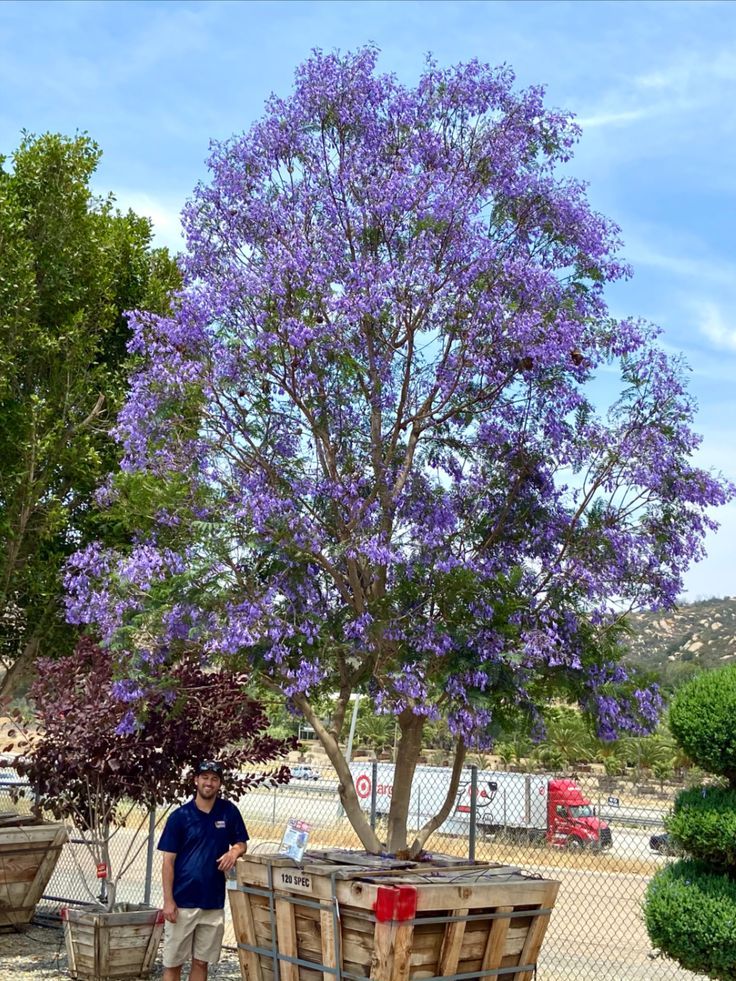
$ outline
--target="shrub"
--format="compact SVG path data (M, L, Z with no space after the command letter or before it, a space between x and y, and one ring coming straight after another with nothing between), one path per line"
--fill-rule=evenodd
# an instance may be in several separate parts
M685 851L694 858L699 859L719 872L736 868L736 789L720 787L703 787L682 791L678 796L673 814L666 822L667 830Z
M648 886L644 910L646 926L651 940L663 953L679 962L684 968L720 981L736 980L736 882L727 875L716 875L700 862L688 859L680 861L658 871Z
M674 697L670 710L670 728L678 743L695 762L708 772L725 776L732 786L736 785L736 672L736 665L701 674L682 687Z
M736 979L736 799L736 735L732 735L736 716L736 666L699 675L682 687L675 697L670 712L670 728L680 747L706 771L727 777L730 786L699 786L683 790L678 796L672 816L667 821L667 829L687 856L657 873L649 885L644 905L645 922L652 942L686 969L714 979Z

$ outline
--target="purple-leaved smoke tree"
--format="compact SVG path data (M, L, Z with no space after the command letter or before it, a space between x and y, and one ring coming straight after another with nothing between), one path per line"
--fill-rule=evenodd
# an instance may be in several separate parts
M314 727L337 771L346 812L367 850L417 853L451 810L466 746L485 746L515 712L539 723L539 707L557 692L576 699L596 719L600 735L652 731L661 706L657 688L639 687L617 663L616 626L629 609L673 605L689 562L702 555L709 507L725 502L733 488L692 464L694 405L683 384L683 366L656 347L656 330L637 320L614 320L606 310L604 285L625 276L615 225L591 210L581 183L559 174L580 134L568 115L545 108L541 88L515 91L512 72L473 63L444 70L429 61L415 89L377 72L373 48L343 56L316 53L298 70L292 97L269 99L263 118L244 135L213 147L210 182L198 187L186 211L185 285L171 318L133 315L133 349L142 359L116 430L123 449L122 472L100 493L103 502L128 514L149 512L126 554L92 547L76 555L68 568L69 617L95 626L128 675L155 684L184 651L198 650L216 663L249 661L265 684L280 691ZM353 691L371 695L377 712L395 714L400 734L387 840L380 841L360 808L338 738ZM457 743L453 783L441 812L407 841L409 794L425 723L445 717ZM589 381L615 369L621 373L620 398L604 413L591 401ZM335 693L333 716L326 722L313 711L315 694Z

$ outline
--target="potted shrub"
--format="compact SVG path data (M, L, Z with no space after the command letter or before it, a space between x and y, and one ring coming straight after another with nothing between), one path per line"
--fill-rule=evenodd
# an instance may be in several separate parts
M443 70L430 61L414 89L376 71L377 52L370 47L345 56L317 53L298 70L293 95L269 101L264 117L246 135L214 148L210 183L199 187L184 216L189 253L183 263L184 286L171 317L133 316L134 350L142 356L116 430L124 451L121 471L105 490L112 520L138 520L138 536L128 550L87 547L67 567L68 615L74 622L98 624L120 661L120 670L155 690L195 631L199 648L213 663L245 661L313 727L337 773L342 806L367 853L414 861L452 811L467 748L485 749L518 715L540 737L543 707L558 696L581 702L604 738L653 730L661 707L658 691L632 682L617 661L621 609L674 603L687 562L699 553L711 505L728 499L730 487L691 463L693 410L678 366L656 347L655 332L638 321L615 321L607 314L602 287L623 274L614 228L590 208L579 185L555 172L570 155L577 131L568 116L545 108L539 89L515 92L512 74L476 63ZM373 711L396 719L395 777L385 836L362 809L340 742L355 692L371 698ZM435 815L417 829L409 825L411 786L427 723L444 719L454 747L453 777ZM622 394L605 417L597 413L585 385L612 365L622 372ZM140 500L154 488L167 507L141 509ZM315 710L318 698L333 694L329 720Z
M736 730L736 668L732 665L697 676L678 689L670 709L670 728L679 746L696 765L717 779L681 791L676 798L672 814L666 821L669 853L683 856L657 872L648 887L644 908L645 920L651 940L663 953L691 972L723 981L736 977Z
M117 901L118 886L147 842L150 812L155 812L157 828L165 818L168 806L191 795L193 765L202 758L218 759L231 775L223 792L236 798L264 781L281 782L288 780L288 770L282 766L256 773L243 772L243 766L262 765L283 754L291 744L266 736L268 721L259 704L243 692L243 677L231 672L204 671L194 660L183 661L172 670L172 693L159 692L135 720L130 710L132 683L114 681L110 656L89 639L82 639L73 655L54 661L42 660L30 693L37 715L40 736L16 768L35 788L38 806L73 825L76 844L90 853L98 878L86 884L89 902L83 909L66 909L63 914L70 973L77 978L98 979L147 976L155 958L164 922L159 910ZM128 838L116 867L110 845Z

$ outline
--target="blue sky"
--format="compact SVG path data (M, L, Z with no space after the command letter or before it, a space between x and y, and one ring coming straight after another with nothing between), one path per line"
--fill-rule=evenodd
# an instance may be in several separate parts
M733 225L736 218L736 2L402 2L147 2L19 3L0 0L0 154L14 150L22 131L88 132L105 151L96 182L99 192L114 191L120 204L153 217L159 242L178 248L178 212L197 181L206 177L207 144L249 128L270 92L287 93L295 67L314 47L350 49L371 41L381 48L381 67L412 83L430 50L443 65L476 57L491 64L511 64L521 85L545 83L550 104L576 112L585 132L569 171L589 182L592 204L619 223L635 277L608 294L614 314L637 314L661 324L668 349L684 352L692 370L692 388L700 404L698 427L705 437L698 461L736 478L736 260ZM721 531L709 541L709 557L687 575L687 596L736 595L736 503L720 511Z

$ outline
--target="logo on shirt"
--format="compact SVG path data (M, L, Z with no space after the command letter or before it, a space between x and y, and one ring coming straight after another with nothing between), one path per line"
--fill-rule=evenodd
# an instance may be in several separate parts
M216 820L215 823L215 828L226 828L226 821L222 820Z

